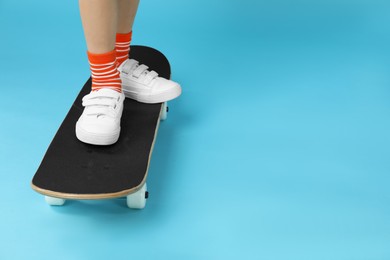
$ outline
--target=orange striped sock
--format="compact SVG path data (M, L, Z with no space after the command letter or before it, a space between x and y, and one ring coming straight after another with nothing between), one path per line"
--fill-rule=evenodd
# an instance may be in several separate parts
M121 81L119 73L117 69L116 62L117 64L116 58L116 54L115 49L111 51L106 53L101 54L97 54L91 53L88 50L87 53L90 65L92 80L92 91L96 91L102 88L109 88L121 92Z
M130 44L132 37L132 31L128 32L130 33L120 34L122 33L117 33L116 36L116 41L115 46L117 62L118 62L118 66L123 63L123 62L129 58Z

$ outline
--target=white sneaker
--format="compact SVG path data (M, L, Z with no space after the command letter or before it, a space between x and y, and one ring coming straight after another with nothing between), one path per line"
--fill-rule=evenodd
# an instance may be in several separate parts
M181 88L179 84L175 82L158 76L158 73L154 71L149 71L147 66L142 64L140 65L138 61L132 59L128 59L121 64L118 68L122 82L122 89L126 97L145 103L160 103L171 100L177 97L181 94Z
M76 124L76 135L79 140L86 143L97 145L109 145L114 143L118 140L120 133L120 122L123 109L123 102L125 98L124 94L108 88L103 88L97 91L94 91L83 97L82 101L83 101L82 105L85 107L83 112Z

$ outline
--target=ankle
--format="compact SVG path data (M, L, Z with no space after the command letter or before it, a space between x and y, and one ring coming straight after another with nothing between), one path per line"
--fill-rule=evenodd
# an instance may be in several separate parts
M127 33L117 33L116 36L115 50L116 52L117 66L119 67L123 62L129 58L130 45L132 37L132 31L131 31Z
M121 81L119 73L117 70L116 62L116 54L115 49L111 51L106 53L101 54L97 54L89 52L87 52L90 65L92 81L92 91L96 91L105 88L109 88L121 93Z

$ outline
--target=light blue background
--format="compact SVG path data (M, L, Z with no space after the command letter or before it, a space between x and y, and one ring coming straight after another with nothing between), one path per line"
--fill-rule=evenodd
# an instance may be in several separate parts
M184 1L180 0L142 1L134 30L133 43L155 47L167 55L171 62L174 79L183 85L183 96L170 103L170 117L161 125L152 161L148 183L151 196L145 209L140 211L127 209L123 200L93 201L75 201L58 208L46 205L42 197L30 188L30 182L50 142L79 90L89 76L85 44L76 1L22 1L0 0L0 85L1 91L0 126L0 259L294 259L305 260L390 259L390 136L390 2L386 0L261 0L222 1L214 0Z

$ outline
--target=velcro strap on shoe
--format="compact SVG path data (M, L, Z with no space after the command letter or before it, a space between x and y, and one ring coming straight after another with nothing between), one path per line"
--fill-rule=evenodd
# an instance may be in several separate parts
M83 97L82 101L84 102L86 100L98 98L99 99L109 98L110 99L119 99L120 95L118 92L114 91L104 91L103 89L99 91L93 91L87 95Z
M103 98L95 98L91 99L83 100L82 104L84 107L89 106L104 106L115 107L116 105L116 101L110 98L111 99Z
M113 110L109 110L108 107L104 106L94 106L92 107L88 107L88 109L85 113L90 116L94 115L101 116L105 116L114 117Z
M134 70L133 75L134 77L139 78L149 67L143 64L140 65Z
M126 74L128 74L132 71L133 67L138 65L138 62L136 60L132 59L129 59L125 61L121 67L120 71Z
M151 71L147 74L145 78L147 82L149 82L153 80L154 78L158 77L158 73L152 70L153 71Z

